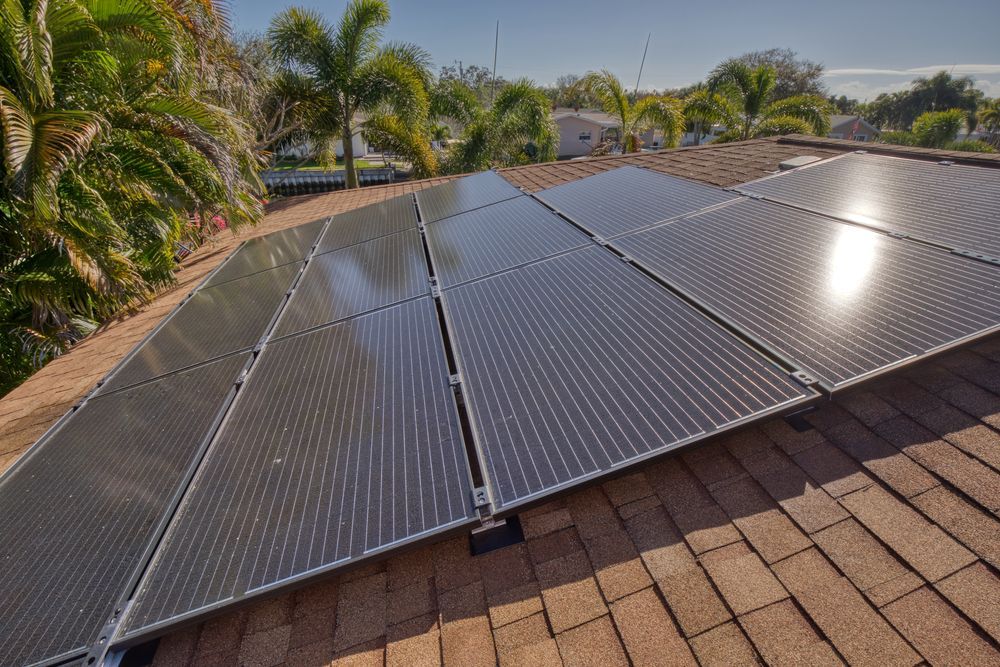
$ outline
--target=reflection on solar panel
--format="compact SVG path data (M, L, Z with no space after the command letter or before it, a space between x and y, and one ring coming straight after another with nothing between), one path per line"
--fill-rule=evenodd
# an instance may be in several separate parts
M843 384L958 341L996 329L1000 323L1000 269L931 248L767 202L745 200L741 203L701 214L618 239L613 244L671 284L836 386Z
M737 423L811 399L811 393L649 279L601 248L590 247L445 291L444 300L456 342L464 392L468 400L477 437L484 453L498 511L509 510L532 497L677 447Z
M323 236L316 250L317 254L324 253L358 243L398 232L417 228L417 217L412 195L408 194L336 215L330 219L330 224Z
M208 606L270 589L421 538L472 523L471 485L435 307L429 296L267 345L195 480L143 583L125 624L127 635L139 633Z
M84 652L95 642L128 588L168 513L178 488L211 430L250 355L244 353L105 397L91 399L27 455L0 483L0 665L30 664L70 652Z
M424 250L419 231L414 229L354 245L313 258L293 294L276 329L276 335L284 335L342 319L347 317L429 293L429 278Z
M220 284L228 281L282 265L303 260L309 253L326 223L326 219L316 221L249 240L213 274L205 284L206 287Z
M427 225L426 233L436 272L443 285L453 285L490 274L564 251L590 244L590 239L540 204L528 197L519 197L452 217Z
M253 347L259 340L275 316L302 263L296 262L198 291L183 305L112 375L98 393L103 394L237 351Z
M739 186L741 191L865 225L897 232L954 249L982 253L1000 259L1000 170L993 168L947 165L918 160L854 153Z
M551 188L535 194L536 197L595 235L608 238L711 206L737 200L737 196L717 188L632 166L626 166Z
M522 196L521 192L496 172L489 171L453 180L438 186L419 191L416 195L423 223L431 222L515 197Z

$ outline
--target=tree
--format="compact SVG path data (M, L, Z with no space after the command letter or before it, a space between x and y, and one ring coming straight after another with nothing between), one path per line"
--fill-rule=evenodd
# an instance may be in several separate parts
M664 132L664 143L668 146L677 146L685 130L685 121L682 101L672 97L650 95L637 101L629 95L618 78L606 69L600 72L589 72L576 83L577 87L595 98L604 112L614 117L618 124L619 138L625 153L640 151L642 142L640 136L653 128Z
M495 81L492 70L487 66L471 65L463 68L460 62L458 66L442 66L438 77L440 81L457 81L465 85L472 90L481 104L487 107L491 102L496 90L501 88L508 83L503 77L497 77Z
M850 99L843 95L838 96L832 95L827 99L829 103L838 114L853 115L858 114L859 101L856 99Z
M931 111L923 113L915 119L909 132L901 131L882 133L881 142L962 151L983 152L994 152L990 145L982 141L968 140L956 141L956 137L967 123L967 112L961 109L951 109L943 111Z
M827 91L822 81L824 65L800 58L795 51L785 48L773 48L768 50L749 52L738 59L752 69L769 65L775 72L775 83L769 102L794 96L809 95L826 96Z
M557 77L554 85L546 89L553 104L558 107L578 109L598 107L599 103L595 98L577 85L582 77L576 74L565 74Z
M975 88L972 79L968 77L955 77L942 70L931 77L915 79L908 90L881 94L872 102L861 106L863 115L884 130L908 131L917 117L928 111L944 111L955 108L965 111L968 117L970 133L977 123L976 112L984 97L983 93Z
M739 141L758 137L794 133L825 135L829 130L829 105L824 98L814 95L798 95L773 101L773 93L776 83L776 71L767 64L752 68L741 60L726 60L714 69L709 78L708 91L716 94L705 96L700 112L711 115L728 129L717 141Z
M229 32L221 13L210 1L187 2L72 0L45 3L26 0L0 2L0 314L0 392L22 379L25 369L43 362L92 330L96 324L172 281L176 243L197 239L215 218L234 228L258 220L262 213L252 133L233 113L213 103L224 95L212 87L230 75L225 63L211 54Z
M357 188L352 139L358 127L373 141L402 155L411 162L417 177L432 175L436 170L436 160L424 133L429 108L427 88L430 84L429 58L425 51L411 44L401 43L380 44L383 30L391 18L386 0L351 0L337 26L332 26L316 11L294 7L284 10L273 19L268 34L273 49L289 76L302 75L318 95L323 112L312 117L308 127L309 134L326 141L338 136L343 144L347 187Z
M497 92L493 105L485 106L474 91L460 81L447 79L438 82L432 96L432 115L437 118L446 118L461 129L459 140L448 151L444 160L444 171L448 173L463 173L501 167L555 160L558 143L558 132L551 116L550 105L545 92L524 78L505 85Z
M978 115L979 122L984 129L991 135L990 142L996 145L1000 146L1000 98L995 98L984 103Z

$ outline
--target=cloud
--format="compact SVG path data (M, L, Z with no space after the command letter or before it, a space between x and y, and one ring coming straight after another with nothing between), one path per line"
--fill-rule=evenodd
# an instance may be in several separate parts
M1000 74L1000 64L954 64L950 65L936 65L905 69L853 68L827 69L825 75L830 77L851 76L892 76L907 77L931 75L943 70L956 75L991 75Z

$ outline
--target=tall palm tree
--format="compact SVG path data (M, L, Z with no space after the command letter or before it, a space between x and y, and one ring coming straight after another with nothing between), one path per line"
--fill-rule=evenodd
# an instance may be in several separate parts
M357 187L352 139L359 127L365 135L381 146L395 150L411 161L417 176L430 176L436 169L436 160L424 133L429 104L427 90L430 83L429 57L425 51L411 44L398 43L380 44L383 30L390 20L390 10L385 0L351 0L337 26L332 26L316 11L294 7L284 10L273 19L268 34L275 52L288 68L311 79L321 97L324 113L315 114L308 128L310 142L323 147L338 138L342 140L348 188Z
M251 132L230 113L208 102L196 71L202 44L197 30L206 26L208 2L137 0L121 3L98 0L0 0L0 331L0 354L17 356L19 349L39 362L58 352L128 303L148 296L155 287L172 281L174 244L199 232L190 222L222 216L231 227L254 221L262 215ZM7 369L24 367L23 358L0 370L0 391L18 378Z
M624 152L637 152L641 147L641 135L652 129L660 129L664 134L664 142L666 146L677 146L684 132L685 122L682 102L670 96L648 96L636 101L627 92L619 79L606 69L599 72L588 72L576 84L579 90L583 91L597 99L603 111L616 119Z
M709 77L708 88L711 94L697 101L701 113L712 115L728 129L717 140L723 142L745 140L758 137L794 133L825 135L829 130L830 105L823 97L812 95L798 95L776 100L771 99L776 83L775 69L766 65L752 68L740 60L728 60L716 67Z
M450 148L445 159L445 170L449 173L462 173L535 162L555 160L558 143L558 132L551 115L551 104L544 91L525 79L519 79L501 88L491 106L486 107L473 90L461 82L452 80L440 81L432 97L432 115L439 118L448 118L461 128L459 141Z

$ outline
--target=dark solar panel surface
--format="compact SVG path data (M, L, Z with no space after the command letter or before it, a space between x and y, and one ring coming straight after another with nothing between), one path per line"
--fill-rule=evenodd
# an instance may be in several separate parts
M194 482L143 583L125 625L127 634L239 595L287 583L289 579L328 570L365 555L471 522L473 515L469 475L434 302L428 296L267 345Z
M587 236L531 198L519 197L452 217L427 225L426 233L436 273L444 287L474 279L591 243Z
M613 244L658 275L836 386L1000 325L1000 268L958 257L949 253L779 205L747 199L735 205L696 215L616 240Z
M303 260L307 257L326 223L325 219L316 221L249 240L213 274L205 284L206 287L216 285L278 266Z
M419 231L414 229L383 237L314 257L309 263L286 308L276 329L276 335L285 335L361 313L429 293L429 278L424 250Z
M112 375L98 393L103 394L171 372L210 360L235 351L251 348L258 342L275 316L302 263L296 262L198 291Z
M927 161L854 153L739 186L741 191L854 222L905 234L956 249L977 252L1000 258L1000 169L994 168L939 164Z
M625 166L561 185L536 193L536 197L597 236L608 238L708 207L736 200L738 196L720 189L645 169L632 166Z
M407 194L333 216L316 250L317 254L323 253L391 234L417 228L417 217L412 195Z
M38 444L0 485L0 665L18 665L31 663L90 647L113 612L169 510L172 498L212 427L249 356L244 353L88 402L42 443Z
M422 221L426 223L435 221L484 206L522 195L521 191L516 188L496 172L488 171L450 181L441 185L419 191L416 195Z
M652 281L602 248L589 247L446 291L444 300L458 353L463 385L499 510L508 509L529 498L691 442L740 421L812 398L813 394Z

